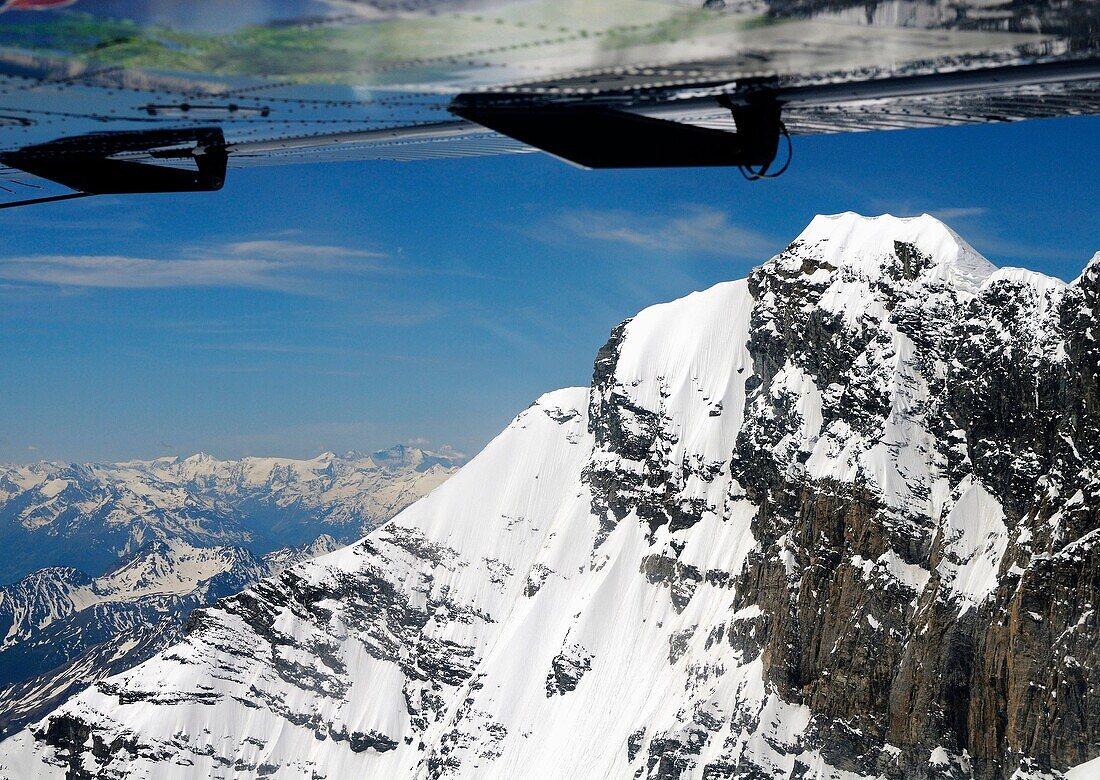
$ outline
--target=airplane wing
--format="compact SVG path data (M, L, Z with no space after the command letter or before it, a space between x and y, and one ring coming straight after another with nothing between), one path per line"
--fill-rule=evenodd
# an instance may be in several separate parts
M102 193L215 190L234 167L348 159L412 160L543 151L584 168L736 165L750 178L776 175L789 159L792 136L1008 121L1100 113L1100 3L1045 0L305 0L229 3L219 0L7 0L0 8L0 195L18 203Z

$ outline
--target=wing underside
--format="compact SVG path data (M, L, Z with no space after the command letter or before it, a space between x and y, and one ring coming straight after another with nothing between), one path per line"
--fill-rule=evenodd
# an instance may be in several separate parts
M334 160L416 160L545 151L585 167L716 164L768 169L789 136L919 128L1100 114L1100 4L1025 0L896 0L877 2L605 0L506 0L401 4L304 0L296 10L225 14L214 0L159 4L158 16L142 16L120 0L80 0L49 11L0 12L0 187L20 195L34 186L51 192L66 178L42 174L75 165L85 172L84 186L103 188L89 172L109 170L114 189L122 168L99 161L104 149L152 188L187 179L134 166L210 168L224 156L226 168ZM216 145L199 131L219 133ZM218 176L201 179L213 190Z

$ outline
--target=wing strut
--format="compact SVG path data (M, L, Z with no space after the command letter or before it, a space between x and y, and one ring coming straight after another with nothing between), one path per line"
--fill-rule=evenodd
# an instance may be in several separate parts
M574 102L562 103L504 102L480 100L477 94L461 95L448 109L455 114L584 168L624 168L734 166L749 169L762 176L775 159L780 138L783 133L779 104L762 92L759 98L746 104L719 103L733 112L737 128L734 133L651 117L602 105Z
M70 188L74 193L2 204L0 209L94 195L170 192L199 192L220 190L224 183L228 157L224 137L220 128L197 128L98 133L65 138L0 154L0 163ZM189 161L195 167L183 167L159 162L174 160Z

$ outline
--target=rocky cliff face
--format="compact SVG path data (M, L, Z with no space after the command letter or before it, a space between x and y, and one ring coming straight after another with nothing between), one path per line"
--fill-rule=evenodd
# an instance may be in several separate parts
M616 329L597 357L592 387L550 393L531 406L455 478L356 545L296 567L193 616L183 641L140 667L101 683L0 747L3 777L281 777L902 778L1084 778L1100 772L1100 345L1097 331L1100 255L1069 285L1022 270L997 270L933 218L818 217L788 249L744 279L646 310Z

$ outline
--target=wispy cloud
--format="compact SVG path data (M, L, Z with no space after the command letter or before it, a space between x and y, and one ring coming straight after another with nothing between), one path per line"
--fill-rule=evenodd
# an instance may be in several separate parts
M946 208L936 208L928 209L927 212L944 222L948 222L952 220L979 217L986 215L989 210L984 207L948 207Z
M341 354L349 351L339 347L328 345L302 345L296 344L247 342L245 343L204 344L196 344L190 345L191 349L214 351L299 355L316 354Z
M776 242L753 230L732 223L725 212L708 206L693 205L681 207L678 213L667 215L644 214L620 210L577 210L564 212L546 223L537 231L540 238L559 241L564 237L586 239L620 244L652 252L677 253L700 253L736 257L760 257L775 248Z
M980 252L1000 262L1018 261L1027 264L1033 264L1038 261L1071 261L1080 260L1080 256L1059 247L1034 244L1003 237L995 219L988 208L980 206L949 206L945 207L911 202L907 200L875 199L870 202L873 212L888 212L900 216L912 216L927 212L957 230L963 238Z
M888 213L901 217L916 216L924 213L928 213L946 223L956 220L970 220L986 216L989 211L987 207L971 205L949 206L938 206L891 198L872 198L868 203L870 214Z
M107 288L153 288L218 286L286 289L289 282L278 273L286 270L282 265L254 259L221 259L217 258L160 260L138 257L99 255L39 255L0 259L0 278L28 283Z
M63 232L83 235L92 232L104 232L115 234L125 231L135 231L148 229L149 221L141 215L142 208L124 196L101 196L80 200L78 207L74 210L61 204L55 204L64 214L64 218L59 218L57 209L22 208L6 212L2 218L5 230L24 229L41 229L53 234ZM65 188L58 187L30 195L31 190L22 190L28 197L61 194Z
M319 276L336 273L375 273L389 270L382 261L385 256L376 252L336 246L316 245L287 241L264 240L231 243L209 249L192 248L173 258L162 259L117 255L32 255L0 258L0 279L25 284L69 287L142 289L184 287L230 287L263 289L302 294L316 293Z
M178 334L188 336L252 336L271 332L274 328L272 324L256 322L254 318L250 321L246 315L242 315L243 322L214 319L208 321L200 320L183 321L173 320L157 322L157 327Z
M386 266L381 262L387 255L374 251L331 245L310 244L284 240L253 240L229 243L224 247L227 252L237 257L261 257L269 260L295 264L299 263L320 264L341 269L360 270L387 270Z

